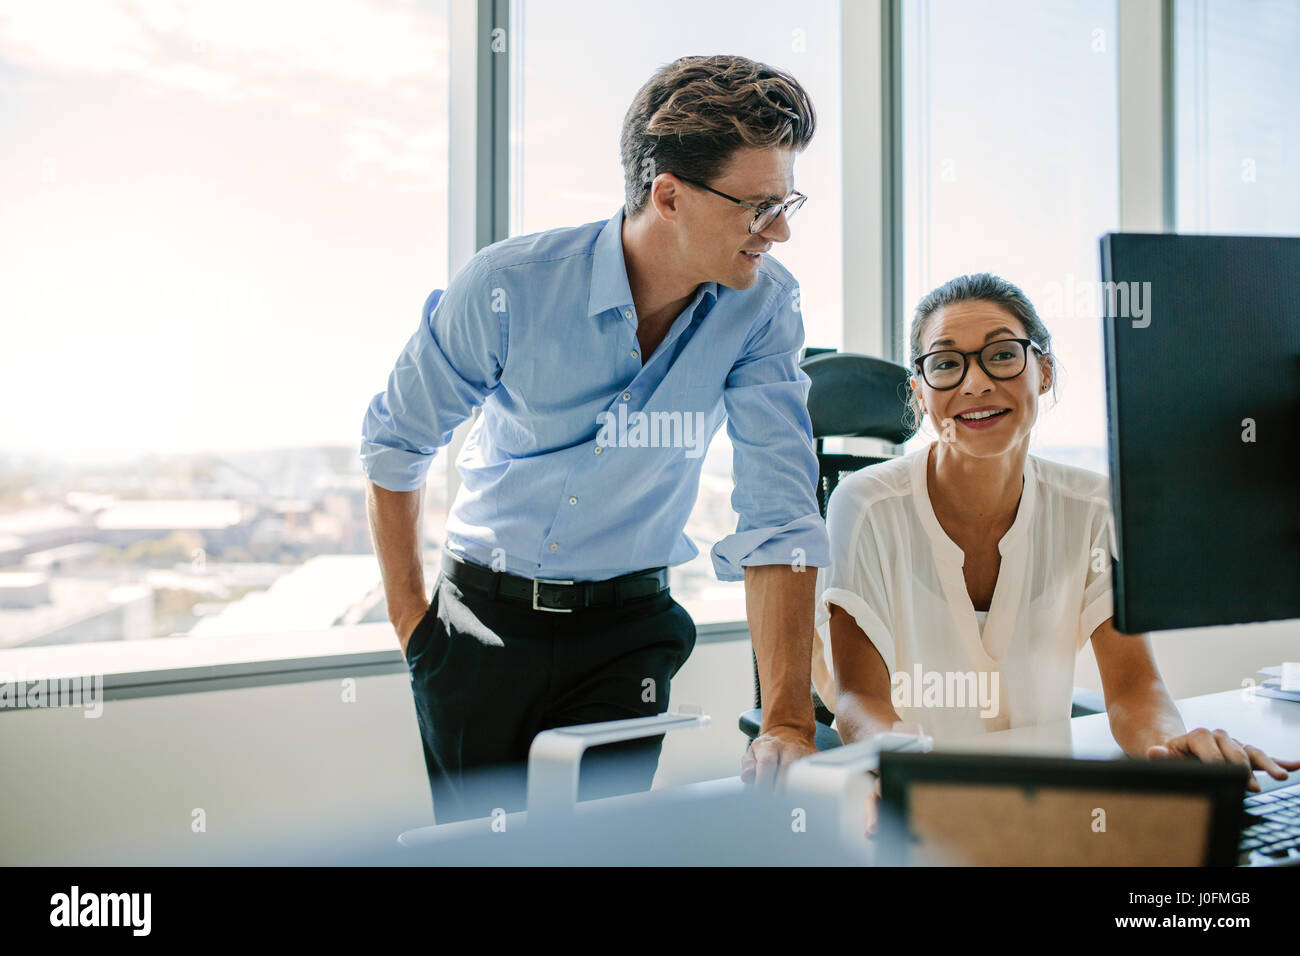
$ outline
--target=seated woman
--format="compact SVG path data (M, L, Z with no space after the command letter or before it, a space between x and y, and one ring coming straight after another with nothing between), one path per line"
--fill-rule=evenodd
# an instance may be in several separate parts
M848 744L903 722L918 724L938 742L1069 718L1076 654L1090 638L1099 667L1112 734L1128 755L1148 758L1195 757L1208 762L1233 762L1284 779L1300 762L1276 760L1220 730L1186 729L1158 673L1147 636L1119 634L1112 625L1110 516L1105 477L1027 454L1040 396L1053 387L1055 370L1049 333L1022 291L1003 279L986 274L956 278L928 294L916 308L910 334L913 412L931 416L940 439L905 457L868 467L843 479L830 498L827 517L833 566L819 571L816 625L829 660L813 662L820 692L833 706L841 738ZM1249 789L1260 789L1250 773Z

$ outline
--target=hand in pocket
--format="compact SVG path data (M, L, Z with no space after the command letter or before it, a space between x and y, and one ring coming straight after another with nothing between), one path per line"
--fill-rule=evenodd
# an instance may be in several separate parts
M411 640L424 622L432 605L428 605L417 617L414 613L402 619L395 628L403 656L409 659L408 650Z

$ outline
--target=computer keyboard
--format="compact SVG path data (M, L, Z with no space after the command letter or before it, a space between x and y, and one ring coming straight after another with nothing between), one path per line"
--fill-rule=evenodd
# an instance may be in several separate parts
M1255 864L1300 863L1300 785L1293 785L1246 797L1243 805L1248 818L1240 838L1238 860L1240 864Z

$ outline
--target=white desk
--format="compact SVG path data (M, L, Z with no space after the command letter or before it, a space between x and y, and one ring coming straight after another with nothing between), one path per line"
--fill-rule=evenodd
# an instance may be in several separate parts
M1211 730L1222 728L1242 742L1256 746L1275 758L1300 759L1300 703L1255 695L1251 696L1241 689L1175 701L1187 728L1205 727ZM1010 730L935 745L935 750L1037 754L1091 758L1115 758L1123 755L1110 731L1108 719L1104 713L1054 723ZM1264 790L1300 782L1300 772L1293 773L1289 781L1278 781L1258 770L1256 776Z
M1189 730L1198 726L1227 729L1232 735L1281 758L1300 758L1300 704L1263 697L1248 699L1240 691L1229 691L1176 702ZM998 753L1111 758L1123 755L1110 733L1106 715L1101 714L1040 726L1000 732L940 745L935 749ZM673 833L680 829L680 818L673 816L698 798L702 805L741 798L747 790L736 775L665 790L609 798L578 804L576 816L597 825L605 815L662 813L652 824L643 819L639 825L670 826ZM405 848L433 850L463 840L484 836L483 848L499 846L489 837L489 820L474 820L423 828L406 833L401 840ZM517 847L515 857L483 858L479 862L543 862L560 847L566 852L565 862L591 862L572 841L556 840ZM682 865L736 862L732 855L724 837L719 844L680 847L679 855L657 861ZM472 843L452 849L443 862L476 858ZM525 813L507 816L506 833L527 832ZM782 796L772 796L783 815L783 825L767 833L787 830L789 809ZM1263 789L1288 785L1261 773L1256 773ZM627 859L648 859L646 848L629 849ZM740 811L754 801L752 797L735 805ZM619 841L645 835L618 833ZM781 850L773 849L769 863L779 859ZM756 838L753 830L744 832L745 842ZM872 847L867 847L863 862L870 861ZM1300 773L1292 775L1290 783L1300 782ZM501 841L503 851L509 841Z

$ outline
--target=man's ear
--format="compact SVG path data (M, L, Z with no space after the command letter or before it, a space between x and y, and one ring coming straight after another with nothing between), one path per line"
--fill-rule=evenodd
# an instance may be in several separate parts
M659 173L651 183L649 202L656 214L667 221L676 221L679 214L678 201L680 196L679 181L670 173Z

